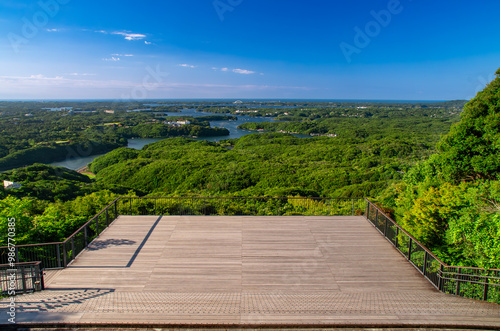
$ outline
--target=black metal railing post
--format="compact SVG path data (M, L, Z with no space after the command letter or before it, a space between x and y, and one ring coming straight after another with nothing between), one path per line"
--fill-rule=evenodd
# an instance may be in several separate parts
M38 290L37 281L37 274L35 270L35 266L31 265L29 266L29 270L30 272L29 277L31 280L31 284L33 288L33 291L37 291Z
M57 260L57 264L58 268L59 268L63 267L61 265L60 250L59 244L57 244L56 247Z
M395 245L395 247L399 249L399 227L396 227Z
M66 268L67 266L67 257L66 242L63 242L63 267Z
M442 292L443 292L444 284L444 266L441 262L440 264L440 268L438 272L438 290Z
M459 296L460 294L460 289L461 281L460 283L461 274L460 276L461 270L461 268L458 268L458 271L456 275L456 286L455 295Z
M89 246L88 245L88 234L87 227L84 227L84 237L85 247Z
M370 203L367 199L366 203L367 201L366 215L366 217L369 221L370 217Z
M76 257L75 250L74 237L75 236L71 237L71 246L72 250L71 255L71 260L72 260Z
M26 280L25 270L24 267L22 267L20 268L21 278L22 288L23 292L26 292L27 291Z
M412 240L413 239L409 238L408 251L408 260L411 261L412 245Z
M483 281L485 282L484 285L483 297L483 301L488 301L488 295L489 285L488 287L489 278L487 278Z
M423 270L423 274L425 277L427 269L428 254L426 250L424 254Z
M41 290L45 290L45 284L44 275L43 270L44 272L43 268L39 268L39 272L41 285Z

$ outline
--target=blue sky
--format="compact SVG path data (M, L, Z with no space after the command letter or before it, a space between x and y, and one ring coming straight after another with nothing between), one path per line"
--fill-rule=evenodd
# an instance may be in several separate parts
M474 1L388 0L307 0L165 0L159 1L97 0L1 0L0 5L0 99L163 99L186 98L353 99L434 100L469 99L495 77L494 73L500 66L500 2L496 0Z

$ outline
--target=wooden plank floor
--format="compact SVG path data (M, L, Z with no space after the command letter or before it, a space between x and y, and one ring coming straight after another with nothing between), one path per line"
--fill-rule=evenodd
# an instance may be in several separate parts
M170 323L193 324L216 323L247 324L370 324L387 323L395 325L500 325L500 306L438 293L363 217L291 216L287 217L205 216L122 216L67 269L51 275L45 292L18 297L19 322L104 323Z

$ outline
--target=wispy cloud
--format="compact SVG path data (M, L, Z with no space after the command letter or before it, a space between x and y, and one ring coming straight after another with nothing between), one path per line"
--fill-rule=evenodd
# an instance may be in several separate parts
M107 61L116 62L121 60L119 59L121 58L112 56L111 58L103 58L103 61Z
M145 36L147 35L137 33L121 32L112 32L111 34L124 36L123 37L127 40L133 41L136 40L141 40L147 37Z
M26 77L29 79L36 80L60 80L65 79L61 76L51 77L47 77L41 74L37 74L35 75L31 75L30 77Z
M230 71L234 73L248 75L257 73L254 71L243 69L238 69L240 68L234 69L230 69L226 67L221 68L213 67L211 68L214 70L219 70L223 72L227 72ZM263 75L262 72L261 75Z
M60 29L52 28L54 29L46 29L46 31L51 32L59 32L62 30Z
M144 41L146 45L149 45L154 44L152 42Z
M135 55L131 54L111 54L112 56L123 57L132 57Z
M233 69L232 71L235 73L239 74L243 74L247 75L250 74L254 74L255 72L256 71L252 71L244 69Z
M147 37L145 34L138 33L134 33L127 31L115 31L111 32L104 30L94 30L95 33L108 34L115 35L119 35L124 37L124 39L132 41L139 40L141 40ZM88 31L87 29L83 29L83 31ZM148 44L148 42L145 43Z
M96 76L96 74L90 73L66 73L63 75L68 76Z
M177 66L191 68L195 68L198 66L194 65L184 64L180 64Z

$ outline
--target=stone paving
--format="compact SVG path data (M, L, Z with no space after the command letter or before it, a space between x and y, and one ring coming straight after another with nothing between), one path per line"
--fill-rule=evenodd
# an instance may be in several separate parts
M439 293L362 217L293 216L281 217L122 216L67 269L48 272L46 279L48 290L20 296L16 300L16 319L18 323L118 324L151 325L280 325L357 326L361 325L426 326L486 326L500 328L500 306ZM5 320L0 323L7 323L5 312L0 312Z

